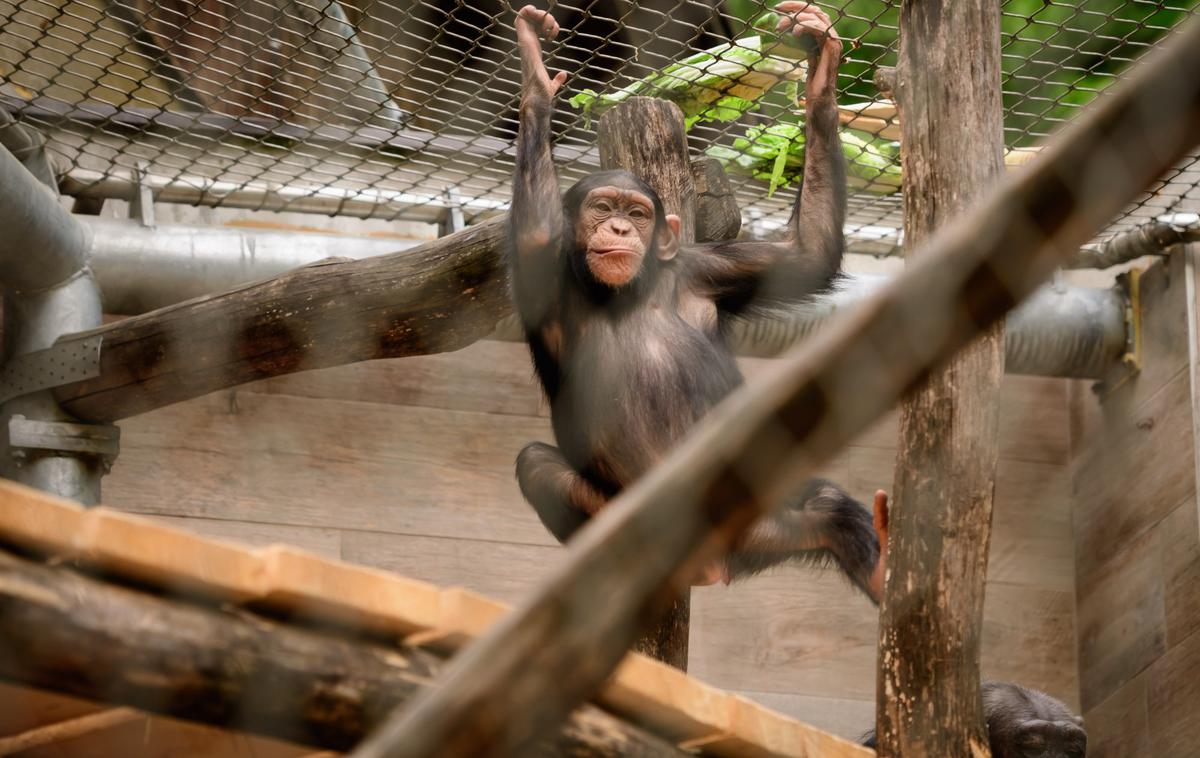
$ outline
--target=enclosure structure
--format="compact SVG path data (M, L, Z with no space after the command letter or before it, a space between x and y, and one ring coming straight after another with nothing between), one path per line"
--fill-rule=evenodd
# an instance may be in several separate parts
M511 478L511 459L521 442L549 434L520 346L483 341L452 355L343 367L232 389L123 421L123 452L106 484L106 501L250 540L293 541L443 583L466 583L514 599L548 575L547 565L560 557L520 501ZM1186 578L1195 561L1194 543L1171 544L1172 565L1154 575L1150 542L1181 534L1162 529L1161 514L1178 521L1188 518L1186 484L1162 496L1178 505L1168 514L1153 509L1167 505L1138 488L1149 510L1131 512L1137 554L1105 517L1142 501L1093 497L1082 506L1068 476L1092 465L1117 478L1126 457L1089 459L1066 415L1065 397L1075 396L1083 418L1090 398L1067 378L1009 379L1002 398L1002 455L985 644L985 673L1046 689L1087 710L1147 708L1141 732L1098 734L1095 748L1112 754L1185 755L1193 717L1159 705L1186 703L1190 679L1173 676L1194 662ZM851 737L871 723L875 617L862 601L845 599L835 580L787 572L738 589L696 591L692 674L744 692ZM1089 564L1096 540L1108 540L1121 560L1135 560L1144 572L1122 599L1162 581L1161 625L1132 647L1106 614L1107 595L1076 592L1076 580L1084 573L1102 591L1114 591L1104 572L1122 573L1116 559ZM886 423L870 431L828 469L858 492L890 486L894 429ZM1129 379L1118 366L1081 375L1107 379L1105 402L1148 382L1151 342L1143 338L1130 353L1142 362L1143 374ZM1173 174L1175 190L1160 191L1139 207L1179 210L1178 198L1195 184L1186 164ZM30 123L79 131L92 106L51 119L30 107L19 113ZM126 391L115 419L146 402L161 406L181 385L162 386L166 399ZM92 184L67 186L86 200L111 190L114 179L79 174ZM271 156L266 147L245 148L256 159L287 165L308 149L303 140L289 154ZM1080 635L1078 669L1071 629L1087 610L1096 631ZM175 148L200 136L208 147L225 143L189 126L172 141ZM111 122L90 132L103 145L123 116L99 109ZM1093 682L1082 668L1090 655L1112 667ZM1099 352L1111 363L1125 350L1101 339ZM113 404L80 400L76 407L85 417ZM1080 508L1100 508L1092 527L1080 527ZM1131 304L1144 326L1151 322L1146 299ZM391 217L399 206L369 200L367 207ZM248 194L228 202L272 203L272 195ZM1072 568L1070 530L1073 517L1078 550ZM155 144L153 128L130 146ZM750 374L767 362L747 359ZM215 121L218 131L241 121ZM891 201L859 197L867 206ZM1102 437L1095 456L1109 454ZM438 195L415 205L442 204ZM691 135L706 142L702 124ZM156 191L153 169L145 189ZM1119 665L1110 661L1131 647ZM375 152L361 164L376 166ZM405 119L380 106L384 116Z

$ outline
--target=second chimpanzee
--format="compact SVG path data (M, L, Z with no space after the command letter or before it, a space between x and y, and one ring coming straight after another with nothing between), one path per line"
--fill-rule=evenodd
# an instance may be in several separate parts
M1086 758L1087 738L1081 718L1077 716L1062 702L1040 691L1012 683L984 682L982 686L983 711L988 730L991 758ZM873 730L864 737L863 744L872 748L876 748L876 738Z
M557 447L534 442L520 452L516 471L523 492L549 530L562 542L614 496L662 459L705 413L743 381L726 338L733 318L796 302L828 288L840 272L846 199L845 169L837 133L836 78L842 45L826 13L808 2L782 2L779 31L814 38L806 85L806 151L803 177L786 242L726 242L681 246L679 217L665 213L657 194L635 175L622 171L599 172L576 183L561 199L551 156L551 114L565 73L550 77L543 63L540 37L555 37L559 26L552 16L529 5L519 11L516 27L524 81L510 222L514 296L537 372L549 400ZM848 577L878 603L884 570L878 530L886 527L886 495L876 493L876 525L867 509L831 483L814 480L785 508L755 525L722 563L712 566L697 583L741 577L782 562L835 560Z

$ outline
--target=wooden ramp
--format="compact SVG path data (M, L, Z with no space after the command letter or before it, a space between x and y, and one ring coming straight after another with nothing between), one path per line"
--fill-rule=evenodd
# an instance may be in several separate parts
M281 612L306 621L366 629L447 655L476 637L509 610L506 606L459 587L445 589L389 573L316 556L281 544L255 549L203 537L105 507L88 508L0 479L0 542L23 551L70 560L123 579L205 601L241 604ZM648 657L630 653L594 701L600 706L684 748L702 755L737 757L869 758L874 752L782 715L742 697L716 689ZM60 724L24 723L20 735L0 733L0 745L27 734L33 739L55 738L55 729L77 742L90 724L100 730L147 723L135 712L73 713ZM8 687L0 695L19 691Z

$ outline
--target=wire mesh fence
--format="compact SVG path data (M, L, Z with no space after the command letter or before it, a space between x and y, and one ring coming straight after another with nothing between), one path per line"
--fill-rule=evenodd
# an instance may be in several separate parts
M520 85L509 4L498 2L337 0L6 0L0 3L0 106L47 133L71 194L126 197L134 171L156 190L160 200L389 219L435 220L450 206L460 206L469 220L507 206ZM691 150L723 161L753 232L769 232L786 219L791 192L803 163L803 55L770 35L769 1L572 0L552 6L565 31L551 48L549 66L571 75L555 119L555 149L563 182L571 183L598 166L593 122L603 108L631 94L653 94L677 101L688 119ZM1018 164L1034 153L1039 140L1073 115L1196 8L1197 0L1006 0L1002 12L1006 163ZM901 228L899 130L895 108L875 82L875 72L896 62L898 2L880 0L831 0L824 4L848 44L839 82L844 147L850 168L849 249L886 254L897 248ZM1195 157L1179 166L1110 227L1110 233L1162 214L1195 208L1200 164Z

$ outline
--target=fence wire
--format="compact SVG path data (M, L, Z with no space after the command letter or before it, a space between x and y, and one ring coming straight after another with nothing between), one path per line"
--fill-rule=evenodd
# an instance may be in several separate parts
M327 0L0 0L0 107L47 134L69 194L126 198L134 175L155 189L159 200L388 219L435 220L455 205L471 220L507 207L520 83L510 6L502 2ZM572 0L551 6L565 31L548 50L550 67L571 74L555 118L555 151L564 184L598 168L594 122L603 107L635 90L675 99L688 117L690 150L724 162L752 231L768 232L784 223L802 163L802 109L796 105L803 59L753 25L771 6L761 0ZM1042 138L1100 93L1145 51L1195 10L1200 0L1007 0L1002 7L1003 86L1008 164L1025 161ZM879 0L829 0L823 4L848 44L838 83L852 194L847 232L852 250L885 254L897 249L901 224L898 125L894 109L874 81L877 70L896 63L898 3ZM1200 160L1195 156L1179 166L1110 226L1110 234L1162 214L1196 210Z

